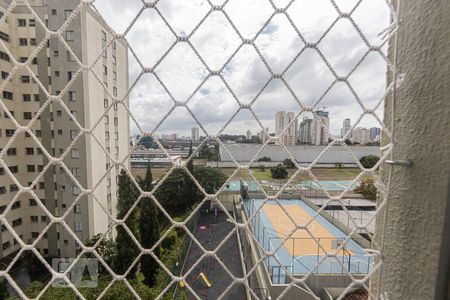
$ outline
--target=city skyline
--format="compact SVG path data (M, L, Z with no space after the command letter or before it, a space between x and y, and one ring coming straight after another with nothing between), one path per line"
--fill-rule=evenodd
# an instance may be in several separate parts
M355 97L344 83L335 83L328 92L324 93L334 78L321 58L314 49L307 49L285 74L285 79L301 103L319 109L325 105L330 112L330 130L335 135L339 135L342 121L349 116L356 121L362 110ZM140 63L145 67L151 67L176 38L169 32L161 18L153 12L144 11L139 20L127 33L127 39L136 55L130 53L130 85L136 81L142 69ZM207 80L192 96L188 106L209 133L215 135L238 110L239 105L218 77L214 76ZM177 101L184 101L199 85L207 74L206 69L186 44L178 44L167 58L163 60L155 70ZM222 70L224 78L242 103L248 104L261 90L270 77L269 71L251 46L245 44ZM143 131L153 131L158 121L167 114L173 105L173 101L152 74L144 74L136 84L130 96L130 109ZM212 69L219 69L227 55L231 55L239 43L238 38L226 19L219 14L213 13L191 38L192 43ZM265 27L254 43L275 73L288 64L303 45L285 17L277 15ZM319 48L327 57L332 66L340 75L344 75L351 70L366 50L360 38L348 21L340 20L320 43ZM386 78L386 68L380 57L371 52L361 63L357 71L349 77L349 82L363 103L372 109L384 94ZM263 128L268 127L274 133L273 112L281 110L299 113L302 109L282 81L275 79L268 83L252 107ZM310 4L292 5L288 11L307 41L314 42L336 18L336 12L332 6L326 2ZM165 2L158 5L163 15L173 24L175 32L181 36L188 35L196 23L207 12L209 5L201 0L182 3ZM352 17L370 41L375 44L380 44L382 40L378 34L384 30L389 22L389 12L382 1L362 2L353 13ZM139 9L139 1L97 0L94 4L116 32L123 33ZM259 6L261 15L251 14L251 7L231 1L225 8L234 22L238 23L244 38L251 38L263 26L271 8L266 2ZM190 136L190 128L199 126L184 108L178 106L155 133L162 135L176 131L181 135ZM238 134L245 128L255 133L263 130L249 111L240 111L222 133ZM358 126L367 127L380 126L372 117L366 115ZM133 120L131 126L131 135L140 133ZM206 37L216 36L209 44L202 44ZM343 9L350 10L352 5L338 3ZM158 42L151 45L144 42L150 38ZM382 117L382 107L378 107L377 114ZM176 57L182 53L184 58L181 62ZM156 55L151 57L145 55L150 51ZM251 18L239 18L248 14ZM350 55L349 49L357 51ZM314 14L322 17L314 19ZM317 98L322 100L316 104ZM221 29L218 35L217 28Z

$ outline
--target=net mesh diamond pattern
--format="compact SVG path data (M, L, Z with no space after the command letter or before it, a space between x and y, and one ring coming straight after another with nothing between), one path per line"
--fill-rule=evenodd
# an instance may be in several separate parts
M123 42L129 47L129 60L134 60L139 69L138 75L131 80L128 91L123 96L111 93L96 68L103 57L102 53L88 63L76 55L67 42L66 30L78 14L85 9L92 9L102 15L102 10L93 0L82 0L69 14L61 27L55 31L49 30L29 1L12 0L0 21L4 23L16 9L23 9L34 15L36 25L45 29L45 35L31 55L24 61L20 61L10 52L6 40L0 40L1 49L10 57L12 69L0 86L1 92L5 91L8 81L19 73L27 73L45 95L46 99L28 123L19 123L8 107L7 99L0 101L0 107L16 129L0 152L0 164L18 188L18 193L1 214L0 219L5 228L20 245L19 251L0 275L4 277L21 298L29 299L10 273L24 252L29 251L43 264L51 275L51 279L34 298L40 299L56 280L63 280L81 300L87 298L69 279L70 267L64 272L56 272L36 247L50 227L59 224L79 245L80 251L72 266L80 259L91 253L111 277L111 281L97 297L102 299L117 282L123 281L136 299L142 299L126 276L137 267L142 256L149 253L171 280L156 298L161 299L178 293L181 282L191 299L204 299L204 295L187 280L205 259L213 259L230 278L230 284L220 292L219 299L229 299L233 285L243 285L251 299L261 299L267 296L266 291L251 279L262 267L273 282L275 273L282 274L274 284L284 289L277 298L282 298L299 287L314 297L320 298L310 286L310 279L325 262L335 258L335 268L351 280L338 299L357 288L363 288L375 299L368 286L369 279L382 266L381 249L367 228L385 207L387 202L387 185L380 179L377 169L391 153L393 145L390 128L384 126L380 113L386 97L395 87L392 83L386 87L383 95L375 105L368 106L352 83L352 75L360 69L367 57L376 55L394 79L396 75L395 65L386 55L387 44L394 35L398 26L398 18L389 0L383 4L390 14L390 25L374 39L363 31L353 17L354 13L368 1L356 1L344 8L339 1L325 1L331 6L332 23L319 25L324 28L319 36L313 37L299 25L299 18L291 13L295 5L301 11L305 1L293 0L284 2L268 0L250 4L245 1L205 1L197 13L200 17L190 19L191 26L184 26L165 9L163 1L139 1L139 10L123 32L109 32L114 37L103 45L103 50L111 49L114 42ZM86 128L64 101L77 78L86 74L93 75L112 101L105 106L106 112L118 105L125 110L141 137L151 136L169 160L170 155L156 135L163 124L178 110L182 109L207 137L185 162L173 162L169 170L149 192L141 189L129 167L130 151L123 157L113 156L96 134L98 126L105 121L105 115ZM140 252L124 274L116 274L97 251L102 239L91 246L85 245L66 219L85 196L91 196L114 168L124 169L141 195L127 213L119 218L94 197L92 201L97 203L113 224L104 237L120 226L128 233ZM298 106L294 120L279 134L268 138L250 160L244 163L235 159L232 152L220 137L241 113L246 115L267 135L266 125L255 108L265 90L274 82L285 89ZM342 137L334 136L316 112L328 94L337 85L345 86L362 111L351 128L355 129L364 118L370 117L380 124L384 141L380 153L380 159L373 168L365 169L351 148L345 142L350 136L350 131ZM331 137L331 141L309 165L299 163L284 143L283 136L294 121L309 113ZM48 41L55 41L61 45L60 52L69 52L78 66L65 88L56 95L51 94L32 68L33 60L40 52L45 51ZM163 184L178 168L186 173L205 197L183 221L171 217L155 194ZM208 142L217 143L231 158L234 170L221 187L216 187L215 193L208 193L206 189L188 169L188 164ZM92 137L111 162L98 184L87 189L64 163L84 136ZM58 157L42 144L33 127L50 105L58 105L70 118L78 129L71 143ZM225 88L237 107L218 131L210 130L191 103L205 84L212 80ZM361 171L342 191L331 193L315 174L314 169L326 153L336 147L343 147ZM150 74L168 99L165 115L153 121L154 128L148 132L136 116L128 98L140 81ZM313 52L331 75L331 81L321 83L326 88L312 103L306 103L286 75L309 51ZM61 216L53 215L36 194L34 189L43 179L46 172L59 167L79 191L79 195ZM227 73L227 66L245 48L249 48L258 58L268 76L263 84L258 87L251 99L242 99ZM259 154L270 144L274 144L295 164L295 170L277 191L268 191L252 171ZM6 161L8 150L26 133L42 152L46 163L31 184L27 185L15 178ZM140 202L150 199L170 225L154 247L145 249L126 223L127 218L135 212ZM14 202L23 193L30 194L47 217L47 224L32 243L27 243L15 231L14 224L7 216L12 211ZM198 240L192 227L204 204L210 201L221 207L233 227L215 247L207 247ZM298 178L303 176L318 188L314 191L322 193L323 203L311 218L300 223L283 203L283 195ZM196 261L181 271L165 265L155 251L174 230L183 230L186 240L191 241L190 249L196 247L204 254ZM331 254L324 239L315 235L311 227L331 203L339 203L352 228ZM306 233L305 239L323 254L310 267L308 272L297 277L277 253L291 242L298 229ZM353 61L345 70L327 57L330 50L322 46L328 34L344 20L349 28L361 40L356 50L349 53ZM374 214L361 222L348 208L344 201L352 186L367 176L374 178L379 200ZM128 39L134 27L146 13L159 20L159 32L169 42L158 51L152 52L153 46L149 46L147 55L143 55ZM197 74L202 74L195 86L189 87L190 92L183 94L167 80L165 71L167 61L179 59L177 67L183 69L183 58L176 57L185 51L191 53L198 62ZM240 211L229 212L219 198L240 175L245 173L247 178L264 197L258 204L237 202L236 207L245 211L239 218ZM268 247L257 232L261 214L268 204L276 206L291 229L279 237L280 241ZM254 251L259 254L256 263L246 267L243 276L236 276L218 255L224 245L235 236L240 236L240 246L243 252ZM366 257L371 257L370 265L365 272L357 276L346 266L346 262L337 258L360 233L366 233L373 241L365 251ZM271 52L261 44L276 42L264 40L264 34L277 19L283 19L283 34L291 34L296 41L288 52L276 48ZM263 26L254 26L250 17L246 29L240 28L245 20L244 12L237 15L231 12L238 10L248 4L264 21ZM213 47L223 39L230 39L230 46L213 56L208 55L208 48ZM214 37L202 31L208 22L222 24ZM265 15L258 11L263 5L270 13ZM269 268L270 262L279 269Z

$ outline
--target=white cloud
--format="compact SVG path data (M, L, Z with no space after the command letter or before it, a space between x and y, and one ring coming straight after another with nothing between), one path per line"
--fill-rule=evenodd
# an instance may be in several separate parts
M313 105L334 82L334 77L317 51L313 49L306 49L291 66L291 61L302 49L304 44L284 14L277 14L268 22L274 10L268 1L245 0L231 0L223 7L243 38L252 39L260 31L254 43L274 73L282 72L289 66L284 77L298 99L305 105ZM210 133L216 133L238 109L236 101L219 77L212 77L193 94L208 74L206 68L187 43L178 43L156 67L155 72L177 101L184 101L192 96L188 106ZM188 36L211 8L205 0L190 1L161 1L156 4L163 18L152 8L145 10L126 36L140 62L147 67L152 67L173 43L176 35ZM300 113L300 108L284 84L278 80L272 81L260 92L270 77L269 71L252 45L243 45L221 72L239 101L249 103L260 93L253 108L263 124L273 130L275 111L280 110L292 110ZM221 68L241 43L238 35L221 12L213 12L189 39L206 64L213 70ZM339 75L345 76L365 54L367 47L348 19L340 19L319 42L318 47L331 65ZM143 130L152 130L174 104L154 75L145 75L138 83L130 95L131 110ZM306 42L317 42L339 15L328 0L314 1L296 0L286 11ZM365 105L372 108L384 93L386 67L382 57L377 53L371 53L362 62L348 80ZM347 86L339 82L330 89L317 106L321 109L324 105L330 112L331 132L338 133L344 118L351 118L354 123L361 113L361 108ZM361 2L351 15L370 44L378 45L382 42L377 34L387 27L389 20L389 9L384 0L372 0ZM123 32L143 6L142 2L137 0L96 0L95 5L115 31ZM184 109L177 108L175 114L162 124L159 133L177 132L181 135L188 135L195 122ZM256 133L260 128L248 112L241 112L226 128L225 133L244 134L248 128ZM130 83L134 82L141 70L135 58L130 54ZM336 0L337 6L345 12L351 12L357 0ZM360 125L367 126L377 125L373 118L365 118ZM276 6L283 7L288 1L274 1ZM174 33L166 25L163 19L167 20ZM132 126L133 133L137 132L136 126Z

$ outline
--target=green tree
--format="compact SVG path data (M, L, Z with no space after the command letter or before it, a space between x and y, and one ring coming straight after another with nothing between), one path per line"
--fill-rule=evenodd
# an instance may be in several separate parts
M341 170L343 167L343 163L339 162L337 162L336 164L335 162L335 167L338 168L339 172L341 172Z
M379 160L380 159L378 156L372 155L366 155L368 156L363 156L360 160L360 161L364 168L370 169L370 168L374 167Z
M185 206L186 208L192 206L197 200L196 196L197 192L197 188L194 182L188 174L185 174L184 182L182 190L183 198L185 201ZM194 175L194 170L193 159L191 159L186 166L189 172L193 175ZM192 141L191 143L188 157L190 157L191 156L193 152L192 147Z
M96 248L96 251L102 258L108 266L112 266L114 258L115 258L116 254L116 247L114 242L112 239L108 239L101 234L98 234L93 236L85 242L86 246L91 247L93 246L103 237L99 244ZM99 273L102 274L109 274L109 272L104 268L102 264L99 264Z
M288 172L285 166L281 164L278 164L276 167L272 168L271 169L271 174L272 178L277 179L286 179L288 175Z
M216 161L219 159L218 150L215 148L210 148L206 143L200 148L199 153L199 157L207 159L209 161Z
M185 180L185 172L181 169L175 169L165 180L156 191L156 197L161 204L169 213L173 213L177 214L184 211L186 206L183 197L183 187Z
M227 179L226 175L216 168L209 167L205 167L201 166L202 167L196 167L194 171L194 175L197 180L206 192L212 194L216 192L225 183ZM205 196L198 191L198 200L200 200Z
M139 222L140 240L142 246L147 249L151 248L158 242L160 235L160 228L158 218L158 211L155 204L151 198L145 197L140 201L140 218ZM150 255L143 255L140 260L141 266L141 271L144 276L144 283L150 287L154 285L156 273L159 267L159 266L155 259ZM148 192L152 190L153 186L153 181L151 167L149 163L148 165L144 179L139 177L138 181L142 190ZM159 256L159 247L156 247L153 252L157 256Z
M2 278L0 280L0 299L6 299L9 294L7 288L6 279Z
M370 178L365 178L367 179L363 179L360 184L354 191L363 195L365 198L374 200L375 198L376 200L377 190L374 184L374 180Z
M116 273L123 274L130 266L138 255L139 251L137 246L123 226L117 226L116 249L117 253L113 265ZM122 169L118 179L118 192L117 215L118 219L123 219L130 210L139 195L138 190L126 172ZM125 223L133 234L139 240L136 211L135 209L128 217ZM129 278L134 278L136 274L136 267L135 265L129 274Z
M287 167L288 168L295 168L295 164L294 163L290 158L286 158L283 162L283 165Z
M261 165L258 167L261 172L265 172L266 168L264 165Z

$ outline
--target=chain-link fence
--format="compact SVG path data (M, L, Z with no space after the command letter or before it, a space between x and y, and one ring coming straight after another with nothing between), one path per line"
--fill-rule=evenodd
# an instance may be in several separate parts
M339 288L338 300L359 289L370 295L369 278L381 267L380 248L366 228L385 207L387 186L381 181L377 170L392 151L391 131L380 118L385 97L396 85L383 86L379 98L368 103L360 84L372 81L370 69L379 66L396 78L395 64L387 58L387 47L398 26L398 18L389 1L379 1L376 7L387 13L390 23L381 25L387 29L365 32L358 21L377 23L377 19L355 21L355 16L366 4L369 11L374 1L324 1L308 5L301 1L206 1L170 5L162 1L135 1L131 14L128 2L12 0L2 2L0 47L2 132L0 159L2 178L2 268L0 272L12 295L22 298L82 298L194 299L267 298L323 297L325 288ZM337 85L345 88L357 107L356 120L342 135L334 135L321 108ZM325 188L316 170L325 155L337 148L344 149L356 170L347 186L338 191ZM348 141L368 117L381 127L380 159L370 168L364 168ZM255 167L264 147L275 146L293 165L284 181L277 181L278 189L268 190ZM248 162L235 160L223 137L229 128L242 128L242 116L261 131L259 143ZM379 203L371 219L356 220L343 200L360 181L371 177L378 192ZM283 89L295 105L295 112L276 134L271 134L257 105L262 102L278 110L277 98L265 103L267 89ZM196 145L188 154L175 155L166 132L160 129L181 115L188 116L204 139L192 138ZM295 157L286 146L296 142L298 121L308 115L320 134L317 154L309 164ZM149 137L158 157L155 166L167 168L154 178L141 175L130 164L131 154ZM306 58L318 60L329 77L309 76L310 82L319 81L313 96L298 91L299 82L289 80L309 65L296 66ZM233 103L232 111L217 128L212 128L207 120L223 117L220 99L208 107L216 110L202 111L200 94L212 97L211 82L221 86ZM320 207L303 203L299 195L286 193L288 186L306 181L315 188L307 190L326 199ZM232 63L246 49L252 52L261 68L245 74L240 89L230 75L246 63L244 58ZM328 203L339 203L351 226L340 228L323 218ZM218 146L231 157L233 168L201 168L198 155L219 163ZM33 276L17 271L25 254L31 254L27 268L38 268ZM242 88L263 73L267 74L251 93L242 96ZM333 277L341 283L337 286L312 281L318 273ZM330 19L314 21L304 14L311 6ZM152 91L145 96L152 106L147 107L138 101L143 85ZM258 205L253 205L254 195L241 186L252 184L259 193ZM277 45L281 38L271 33L293 36L288 45ZM132 33L138 26L152 32L151 36ZM201 216L224 214L223 223ZM89 286L90 267L96 268L94 286ZM170 75L185 75L185 81L170 82ZM337 60L328 58L343 49L345 57ZM139 135L130 147L130 127ZM185 263L196 250L201 253L194 262ZM344 46L351 31L357 42ZM213 235L227 226L222 238L218 241ZM178 123L178 127L168 129L186 131L189 125ZM333 36L333 30L344 23L344 30ZM334 47L325 42L330 35L335 41ZM215 31L203 31L209 22ZM142 166L153 165L150 157L147 164L141 159ZM238 184L239 188L233 192L229 186ZM208 244L202 243L206 231ZM123 28L117 33L111 28Z

